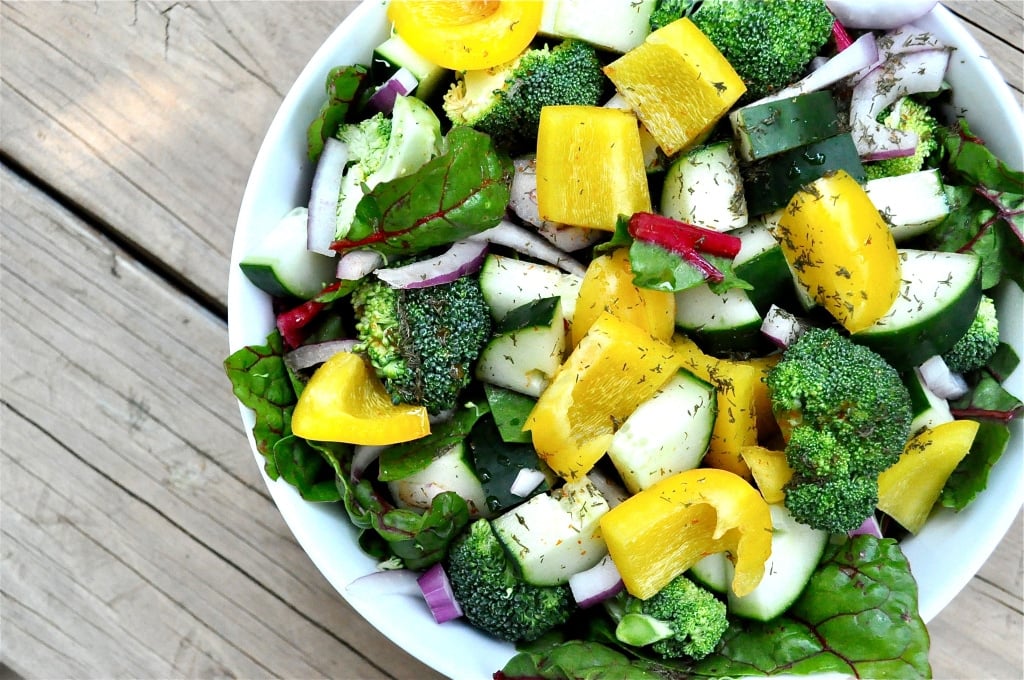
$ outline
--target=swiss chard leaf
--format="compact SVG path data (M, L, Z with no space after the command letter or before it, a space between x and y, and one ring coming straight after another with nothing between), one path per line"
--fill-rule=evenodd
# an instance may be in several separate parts
M441 154L412 174L375 186L359 202L352 225L345 239L334 243L334 249L370 248L387 257L411 255L429 248L449 244L497 225L506 211L512 174L511 160L496 150L489 136L467 127L456 126L446 136Z
M316 161L321 153L326 139L335 135L340 125L347 121L349 113L358 102L366 91L370 82L368 69L361 65L335 67L329 73L326 79L325 86L327 97L316 117L311 122L307 130L307 139L308 155L311 161Z
M532 443L532 433L521 429L537 401L531 397L511 390L484 383L484 392L491 409L492 415L503 440L509 443Z
M567 642L545 648L523 650L506 665L505 678L539 677L708 678L836 673L858 677L930 678L928 633L918 613L917 588L906 559L895 540L860 536L831 547L800 597L785 615L765 623L737 619L730 625L717 652L699 661L627 659L607 646L615 643L606 621L590 626L591 643ZM584 674L598 656L609 659L615 675L574 675L577 663ZM543 674L557 663L556 670Z
M1005 451L1010 438L1010 431L1007 426L997 422L980 421L978 430L969 452L960 462L945 484L941 494L940 501L943 506L959 511L963 509L986 488L989 472L995 463Z
M434 459L454 445L464 440L479 418L489 412L489 406L486 402L480 405L471 403L456 411L450 419L434 427L428 436L408 442L390 446L382 451L379 458L379 471L378 480L383 481L393 481L406 478L426 468Z
M1024 173L1010 168L987 149L982 140L972 135L965 120L960 120L953 127L941 129L938 135L943 148L945 169L953 179L946 191L951 212L944 222L929 233L930 247L949 252L971 252L982 258L982 284L985 289L993 288L1005 275L1024 286L1024 177Z
M351 452L339 445L313 442L335 470L337 488L351 522L360 532L358 541L362 550L380 560L397 556L408 569L423 569L441 560L447 552L448 546L469 522L469 510L466 501L453 492L443 492L433 498L430 508L424 511L396 508L380 493L370 480L365 478L356 482L351 479Z
M279 440L291 434L290 423L291 413L296 402L296 395L289 372L283 360L283 342L280 334L275 331L268 336L266 344L243 347L224 360L224 368L233 388L233 392L242 404L254 411L255 417L253 433L257 449L265 458L264 468L270 479L277 479L280 475L273 450Z
M303 499L314 502L336 502L342 499L337 487L333 470L328 460L313 446L305 440L294 435L289 435L278 440L273 449L274 461L282 479L296 487Z

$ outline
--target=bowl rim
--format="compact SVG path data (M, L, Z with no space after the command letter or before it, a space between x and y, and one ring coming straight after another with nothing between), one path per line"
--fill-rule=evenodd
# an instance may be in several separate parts
M304 203L312 169L305 153L305 126L322 99L322 84L329 68L338 63L355 63L360 57L339 61L339 56L369 51L386 36L383 19L386 0L363 0L320 46L288 90L262 141L243 194L233 239L228 280L228 336L230 352L246 345L263 343L274 322L268 298L243 277L237 263L254 234L264 233L290 208ZM250 448L273 500L296 540L335 590L372 626L422 663L453 678L488 676L515 652L512 645L489 638L459 620L438 627L417 597L406 595L365 597L347 589L354 579L373 571L376 562L356 549L338 552L337 545L354 546L355 531L340 510L304 501L291 486L268 478L252 434L253 413L239 402L239 411ZM921 617L927 622L936 616L972 579L1008 531L1024 503L1024 434L1020 417L1015 421L1010 446L992 471L989 489L958 515L942 508L920 534L903 541L902 546L919 581ZM984 108L999 110L971 127L1009 162L1024 166L1021 135L994 137L989 121L1007 118L1011 130L1024 130L1024 116L1004 79L957 17L939 4L918 25L957 45L949 67L969 74L972 91L979 87L994 96ZM1015 286L1005 286L996 297L1000 308L1024 308L1021 290ZM282 174L294 178L291 191L265 192L269 179ZM961 544L973 545L966 558L939 572L932 566L945 563ZM1003 336L1021 351L1021 318L1003 328ZM1007 381L1014 394L1024 394L1024 369L1020 366ZM346 538L328 543L322 540L325 531ZM304 116L300 135L289 134ZM459 658L444 651L453 648L462 650ZM477 667L466 667L469 654Z

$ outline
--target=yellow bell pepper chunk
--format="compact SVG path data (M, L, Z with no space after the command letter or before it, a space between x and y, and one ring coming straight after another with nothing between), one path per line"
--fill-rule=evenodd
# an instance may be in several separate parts
M389 0L387 14L396 31L414 51L437 65L454 70L472 70L489 68L512 60L527 48L539 29L543 10L543 3L530 0Z
M595 320L606 311L621 319L635 324L660 340L667 342L673 337L675 323L675 297L672 293L637 287L633 283L633 277L627 248L618 248L611 254L598 256L589 264L580 287L572 324L572 338L574 347L581 340Z
M651 203L638 124L635 116L630 112L600 107L576 106L547 106L541 111L536 154L537 201L540 217L545 220L576 226L614 231L619 215L650 211Z
M769 507L760 494L746 481L730 472L714 469L693 469L673 475L638 493L606 513L601 519L601 530L610 554L629 593L643 600L654 595L670 581L708 555L728 550L736 563L732 589L740 597L753 590L760 582L764 572L764 565L771 552L772 524Z
M666 154L671 156L701 141L747 89L734 69L713 44L689 19L680 19L649 34L644 42L605 67L604 71Z
M305 439L371 445L393 444L417 439L431 433L426 407L410 405L395 405L372 369L360 355L349 352L338 352L316 370L300 395L292 415L291 424L292 432Z
M758 441L766 441L779 432L779 428L772 409L770 393L765 380L768 372L781 360L782 354L778 353L764 357L752 357L738 360L738 363L751 366L758 371L757 379L754 385L754 411Z
M755 412L755 395L760 377L760 372L752 366L736 361L720 359L707 355L688 337L678 334L673 337L672 345L682 358L682 365L699 377L716 386L717 414L708 451L703 460L704 465L730 471L748 480L752 479L749 468L740 456L741 447L757 444L757 428Z
M749 468L755 482L765 501L770 504L783 503L785 496L782 488L792 478L793 472L783 451L772 450L761 446L745 446L740 448L740 456Z
M798 280L810 293L812 297L828 311L852 334L872 325L890 309L900 290L901 266L893 234L860 184L844 170L838 170L815 181L795 194L778 220L775 235Z
M955 420L924 430L912 438L906 445L898 461L879 476L879 498L877 507L897 521L902 526L912 533L918 532L925 523L947 480L959 463L969 452L979 428L978 422L968 420Z
M680 365L680 358L669 345L654 338L646 331L609 313L603 313L570 355L536 403L522 429L532 432L532 440L537 453L554 472L566 480L572 481L587 473L605 452L617 428L635 409L674 376Z

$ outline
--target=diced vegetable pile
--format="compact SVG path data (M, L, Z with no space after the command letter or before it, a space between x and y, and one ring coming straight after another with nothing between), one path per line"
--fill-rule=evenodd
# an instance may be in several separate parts
M871 3L769 0L606 0L594 8L568 0L475 3L390 0L391 35L365 64L340 64L328 76L323 108L304 133L316 169L307 205L297 207L241 259L243 273L274 300L278 323L264 345L241 348L224 362L236 396L257 415L254 434L268 476L292 484L307 501L341 503L360 534L359 547L387 568L414 571L438 623L461 617L488 634L522 646L496 677L711 677L830 671L864 677L928 677L928 634L917 610L917 589L898 540L921 530L936 507L962 510L986 487L988 472L1005 449L1022 401L1001 386L1019 360L999 329L995 291L1022 283L1024 176L995 157L949 108L949 46L914 24L934 3L911 2L888 24Z

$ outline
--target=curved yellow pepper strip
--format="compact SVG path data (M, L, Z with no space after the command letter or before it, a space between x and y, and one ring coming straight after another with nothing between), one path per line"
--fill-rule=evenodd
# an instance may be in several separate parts
M390 0L387 13L397 32L416 52L438 65L452 70L475 70L488 68L509 62L525 50L535 36L540 25L543 8L543 2L528 0Z
M301 393L292 415L291 428L295 435L315 441L327 441L369 445L385 445L418 439L430 433L428 414L423 406L395 405L372 369L360 355L348 352L339 352L317 369Z
M736 595L742 596L752 591L762 580L765 562L771 553L772 525L769 507L758 491L742 478L724 470L705 468L685 471L667 478L629 498L601 517L601 530L611 556L629 593L644 600L659 591L673 579L709 554L728 551L736 563L732 588Z

